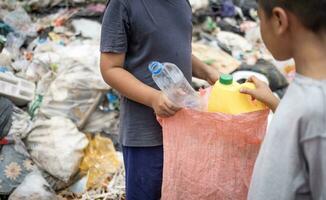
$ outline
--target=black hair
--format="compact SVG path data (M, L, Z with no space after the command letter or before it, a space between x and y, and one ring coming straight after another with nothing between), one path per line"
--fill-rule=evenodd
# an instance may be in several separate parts
M277 7L281 7L285 9L290 11L296 15L304 26L311 30L315 32L318 32L322 30L326 30L326 0L258 0L258 1L260 5L264 10L269 18L272 14L272 12L273 8Z

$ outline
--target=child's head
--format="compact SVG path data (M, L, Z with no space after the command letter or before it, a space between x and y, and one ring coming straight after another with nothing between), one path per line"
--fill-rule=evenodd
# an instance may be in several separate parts
M326 0L259 0L259 14L261 21L261 30L263 39L267 47L276 59L283 60L293 57L293 49L295 41L293 36L297 36L300 34L312 33L317 35L326 33Z

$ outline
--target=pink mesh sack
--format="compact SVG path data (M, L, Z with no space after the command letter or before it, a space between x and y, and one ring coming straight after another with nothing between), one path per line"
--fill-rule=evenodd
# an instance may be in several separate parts
M254 164L262 141L266 131L269 110L265 110L236 116L218 113L211 113L199 112L192 110L181 110L173 117L159 120L163 128L164 154L164 166L163 175L162 200L242 200L246 199Z

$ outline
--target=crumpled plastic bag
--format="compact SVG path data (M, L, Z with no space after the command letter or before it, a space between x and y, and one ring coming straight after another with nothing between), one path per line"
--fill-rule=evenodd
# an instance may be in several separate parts
M39 167L55 177L67 183L78 171L79 166L84 154L84 149L88 146L88 141L86 137L83 133L79 132L75 124L69 119L62 117L54 117L48 120L44 120L40 119L36 121L31 131L26 139L26 146L33 160Z
M11 27L17 32L24 35L25 36L32 36L32 37L36 35L36 27L32 22L30 17L26 11L22 8L17 8L17 9L9 13L4 17L3 21Z
M101 95L101 91L109 89L107 85L103 81L101 77L89 67L83 65L77 62L73 61L62 70L62 71L50 85L44 97L38 113L41 116L45 116L46 118L50 118L54 116L60 116L68 118L72 120L80 128L85 124L86 120L90 115L90 111L94 110L100 99Z
M96 111L92 113L85 126L82 131L88 133L103 133L101 132L116 134L118 133L119 119L119 113L117 112L112 111L108 112L104 112L99 110L96 110Z
M230 49L233 51L231 52L238 51L244 51L242 52L248 51L252 51L253 47L245 38L237 34L230 32L224 31L220 31L217 35L217 39L224 44Z
M162 200L196 200L200 199L211 200L246 200L248 189L255 161L262 141L266 131L268 110L261 111L237 115L230 115L218 113L211 113L199 112L191 110L181 110L174 116L170 118L159 119L163 129L164 159Z
M26 176L24 180L18 188L13 192L9 198L9 200L32 200L30 199L37 200L57 200L56 194L54 192L38 170L35 170Z
M99 40L100 38L101 28L101 24L98 22L86 19L76 19L72 21L72 25L76 31L76 32L81 33L84 37L88 37L93 39L95 40Z
M80 170L87 173L87 183L86 185L87 189L94 188L98 188L102 186L110 175L113 176L117 171L121 165L121 163L118 158L112 141L108 138L98 135L92 138L90 135L88 137L90 142L89 145L85 151L85 155L82 162L81 161Z
M190 5L191 3L192 11L194 12L201 9L207 8L209 4L209 1L207 0L189 0Z
M26 112L19 108L15 106L13 108L12 120L12 124L11 128L9 132L9 135L15 135L17 138L22 139L26 138L27 135L30 131L32 129L33 123L30 118L30 116Z

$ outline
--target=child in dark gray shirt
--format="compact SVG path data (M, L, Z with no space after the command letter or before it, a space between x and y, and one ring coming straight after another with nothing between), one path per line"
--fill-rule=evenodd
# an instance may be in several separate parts
M123 147L124 164L126 171L126 195L128 200L152 200L160 199L161 194L163 162L162 129L155 117L172 117L180 108L176 107L157 87L148 70L148 66L152 61L171 62L178 66L189 82L193 75L206 80L213 85L218 78L219 72L199 61L192 53L191 43L192 39L192 10L188 0L110 0L103 18L101 40L101 70L104 80L121 94L122 98L120 108L120 141Z
M251 81L256 84L256 90L243 89L242 92L250 95L266 103L272 110L276 111L270 127L262 145L259 155L256 162L249 191L248 200L306 200L311 199L326 200L326 156L322 154L326 153L326 13L326 0L260 0L259 14L261 21L261 30L263 39L267 47L276 59L282 60L294 58L296 65L297 75L280 104L265 84L253 77Z

